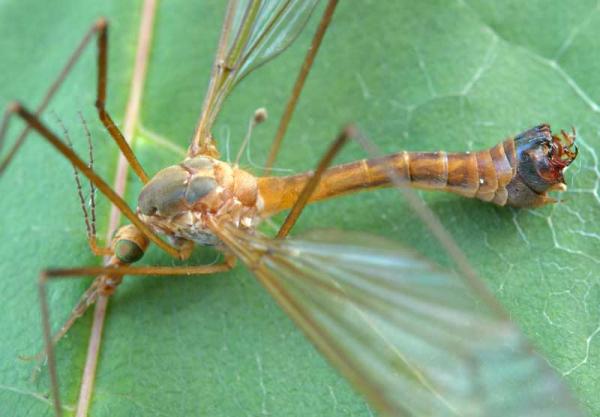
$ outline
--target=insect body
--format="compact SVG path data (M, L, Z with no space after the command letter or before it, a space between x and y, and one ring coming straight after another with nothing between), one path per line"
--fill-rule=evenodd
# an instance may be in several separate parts
M547 190L565 190L563 171L576 157L576 150L572 151L574 137L563 132L562 137L552 136L549 125L541 125L508 139L486 151L458 153L434 152L430 153L414 152L402 152L382 158L359 161L331 168L324 175L312 197L313 201L367 188L391 185L389 172L390 166L402 178L407 186L430 190L446 191L495 203L501 206L534 207L554 202L552 198L547 196ZM309 175L305 173L289 177L276 177L260 178L258 182L263 196L266 212L274 212L290 207L296 199Z
M491 202L501 206L534 207L554 202L547 194L548 190L566 189L562 171L575 159L574 138L564 132L562 137L552 136L549 125L540 125L504 141L488 150L476 152L456 153L437 152L433 153L402 152L378 159L363 160L330 168L324 174L309 200L315 201L375 187L392 185L388 169L392 169L412 187L450 192ZM174 242L183 239L202 245L217 245L218 240L208 227L208 219L250 230L254 229L262 218L291 207L312 176L310 172L287 177L255 177L248 172L208 156L197 156L160 171L145 185L138 199L138 213L141 219L155 231L167 235Z
M134 211L34 114L18 103L10 107L0 129L0 141L10 115L17 114L60 152L122 210L132 224L122 227L111 244L108 266L44 271L40 281L44 331L56 414L61 413L45 287L48 277L87 274L98 276L84 296L82 312L99 295L111 295L124 275L150 275L204 274L231 269L233 256L245 263L274 298L330 361L385 415L544 416L576 416L580 414L557 375L531 349L526 340L468 267L462 267L459 274L441 270L405 249L368 235L339 232L313 235L306 238L269 239L255 229L261 220L282 210L292 209L278 236L284 237L306 203L375 187L398 185L451 192L503 205L533 207L552 202L546 191L564 188L563 170L576 156L571 135L553 136L545 124L485 151L461 154L404 152L326 168L349 133L344 130L315 171L286 177L256 177L234 165L220 161L211 128L224 100L239 80L286 48L305 24L317 1L230 1L205 104L186 160L160 171L149 179L104 107L106 80L107 21L100 20L83 41L98 33L98 107L101 119L144 184ZM216 246L226 254L223 264L177 267L129 266L142 257L150 240L176 258L187 259L195 245ZM330 0L322 21L326 27L337 1ZM319 48L318 30L311 51ZM505 376L504 369L519 368Z
M138 211L141 219L155 230L169 236L174 240L186 239L201 245L215 245L217 240L207 227L207 217L212 216L222 221L226 221L238 227L253 228L258 224L263 206L255 177L245 171L210 157L199 156L187 159L180 164L169 167L157 173L143 189L138 200Z

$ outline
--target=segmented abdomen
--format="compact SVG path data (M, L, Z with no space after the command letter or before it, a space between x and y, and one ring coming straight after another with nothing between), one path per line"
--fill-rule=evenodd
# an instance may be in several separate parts
M384 157L358 161L332 167L325 171L309 201L320 200L369 188L389 186L395 183L391 171L408 185L415 188L450 192L503 206L508 205L519 207L535 207L557 201L547 195L547 191L567 189L562 172L577 156L577 150L574 144L575 137L562 131L560 137L552 134L549 126L544 124L530 129L489 149L476 152L450 153L444 152L401 152ZM258 179L259 192L264 202L264 214L271 213L290 208L312 175L311 171L286 177L263 177Z
M421 152L404 152L391 156L395 161L386 161L396 168L396 171L417 188L452 192L467 197L473 197L500 205L505 205L508 198L507 186L516 174L515 153L515 143L513 139L509 139L485 151L456 153L438 152L425 153Z

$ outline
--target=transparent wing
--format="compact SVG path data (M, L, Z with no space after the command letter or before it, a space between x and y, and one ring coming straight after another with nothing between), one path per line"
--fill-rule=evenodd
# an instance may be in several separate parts
M203 141L209 140L209 131L226 97L238 82L256 68L272 59L287 48L296 38L303 29L319 0L230 0L225 18L213 69L211 80L194 140L197 145L201 146Z
M553 372L545 361L532 351L525 338L513 324L486 306L481 297L458 276L436 268L413 254L385 240L362 234L334 231L316 232L302 239L273 240L258 236L252 236L231 228L214 230L232 251L250 267L262 283L313 342L367 398L385 416L467 416L506 417L521 416L560 417L580 415L561 379Z
M319 0L273 0L253 1L247 0L238 2L233 21L232 29L236 36L230 40L226 62L226 66L231 69L234 84L254 69L275 57L289 46L299 34L308 20Z

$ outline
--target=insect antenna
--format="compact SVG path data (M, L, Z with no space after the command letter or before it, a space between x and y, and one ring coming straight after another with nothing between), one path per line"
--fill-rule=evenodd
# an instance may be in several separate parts
M73 175L76 183L77 191L81 208L84 215L84 218L88 239L91 235L93 230L91 225L89 213L86 206L85 201L81 179L78 171L75 166L72 165L73 169ZM52 112L53 116L63 132L64 137L66 142L70 149L74 151L73 143L70 137L69 131L61 120L56 113ZM90 161L87 166L91 168L92 164Z
M93 182L89 181L90 194L89 201L90 206L91 226L91 233L94 238L96 237L96 204L95 199L96 189ZM81 112L78 112L79 116L86 135L88 146L88 150L89 158L88 167L93 170L94 166L93 147L91 134L88 127L87 123L84 118ZM76 168L75 170L76 174L77 172Z
M96 222L96 206L95 195L96 189L93 183L89 180L89 186L90 192L89 203L90 209L88 210L81 180L81 177L76 167L73 164L73 172L80 204L84 217L88 242L91 250L96 256L105 255L110 255L113 251L109 248L105 248L99 247L97 243ZM87 140L89 157L88 166L91 170L94 167L93 148L90 131L80 112L79 114L81 122L82 121ZM73 144L68 130L60 118L54 112L53 115L63 132L67 144L73 151Z

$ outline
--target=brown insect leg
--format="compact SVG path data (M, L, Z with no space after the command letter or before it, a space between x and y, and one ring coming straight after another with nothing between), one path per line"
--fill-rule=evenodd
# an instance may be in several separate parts
M222 263L211 265L170 267L154 266L144 266L138 267L128 266L106 267L96 266L65 269L56 269L43 271L40 275L38 286L40 301L45 349L48 360L48 367L50 375L51 389L56 416L62 416L62 410L54 350L54 343L66 332L65 327L70 327L75 320L82 314L76 307L65 324L53 338L51 331L49 306L47 296L47 283L52 280L66 278L80 278L84 276L97 275L107 277L128 275L139 276L158 275L162 276L185 275L203 275L227 271L233 268L235 264L235 257L227 255ZM90 304L86 304L82 311L85 311ZM99 277L93 282L95 283L103 277ZM74 314L80 314L76 318ZM99 348L99 343L95 346ZM83 301L83 297L79 304Z
M305 58L282 116L268 156L263 175L268 175L280 149L283 139L307 77L313 64L324 36L329 25L338 2L338 0L329 0L328 4L317 29Z
M102 293L100 285L103 277L99 275L84 293L61 328L52 336L53 344L56 344L69 330L78 318L82 317L89 307L101 297L106 297L107 295ZM235 264L235 258L231 257L226 257L225 262L213 265L202 265L197 267L132 267L137 270L130 275L142 274L150 268L154 268L154 272L147 275L175 275L206 274L224 272L232 268ZM108 269L112 272L116 268L112 267L98 267Z
M159 247L170 255L178 259L184 259L184 255L180 253L179 249L167 243L150 230L147 225L142 222L127 204L110 186L91 169L64 143L41 122L38 118L19 103L13 103L8 109L9 112L17 114L20 117L34 129L66 158L98 188L140 231Z
M123 122L123 133L125 137L132 138L135 125L139 125L139 113L151 44L157 3L153 0L145 0L142 11L138 35L138 42L129 95L126 111ZM91 401L103 330L109 297L100 295L96 301L93 316L93 321L89 339L83 374L81 380L80 392L76 412L77 417L87 417ZM118 159L113 188L119 195L124 195L128 173L126 157L120 155ZM112 204L110 212L109 224L106 236L106 241L110 241L120 219L118 209ZM92 210L92 218L95 212Z
M477 273L473 268L462 250L434 212L430 209L414 190L406 186L406 178L399 174L393 165L388 165L385 169L390 182L398 192L404 196L411 207L425 226L429 229L456 264L458 270L463 276L472 289L491 307L498 316L508 319L502 307L495 298L491 296L485 285L479 278ZM361 146L370 158L382 158L383 153L373 141L358 132L354 138Z
M333 159L341 149L348 139L356 136L356 129L352 126L345 128L337 137L320 161L314 173L304 187L293 206L277 234L277 238L283 238L287 236L292 227L293 227L317 186L323 174L331 163Z
M38 116L43 112L54 95L79 59L94 34L98 34L98 64L97 97L96 105L101 120L121 150L136 173L144 183L148 182L148 177L131 149L105 109L107 62L107 32L108 24L106 20L102 18L95 22L85 35L57 77L48 90L34 114ZM32 127L26 125L7 155L0 163L0 173L6 168L26 138ZM5 113L0 129L0 150L3 145L4 137L8 127L9 118L12 113L9 108Z
M86 46L87 46L93 35L97 32L99 21L91 26L83 37L79 44L69 58L67 62L58 75L45 94L41 102L35 111L35 115L38 116L44 111L52 98L62 84L69 73L78 60ZM0 163L0 174L4 171L20 147L24 142L32 127L28 125L24 128L5 158ZM8 122L12 112L8 107L0 125L0 149L2 148L5 135L8 126Z
M12 115L10 108L6 108L2 118L2 122L0 124L0 154L4 145L4 139L6 135L8 128L10 118ZM0 175L4 168L7 163L6 161L12 158L12 154L16 153L16 148L21 145L15 144L4 161L1 162L0 167ZM22 139L18 138L17 143ZM29 130L28 125L25 130Z
M108 22L104 19L100 19L97 24L98 31L97 46L98 51L97 64L98 71L97 82L97 97L95 105L98 111L99 118L114 140L129 163L133 170L144 184L150 180L121 132L115 124L105 107L107 84L107 70L108 62L107 58L108 46Z
M100 281L100 277L97 277L86 291L82 295L70 314L61 327L52 337L52 341L53 345L57 344L79 318L82 317L87 310L98 298L98 286ZM46 356L46 350L45 348L33 356L28 356L23 355L18 358L27 361L32 361L41 362Z

